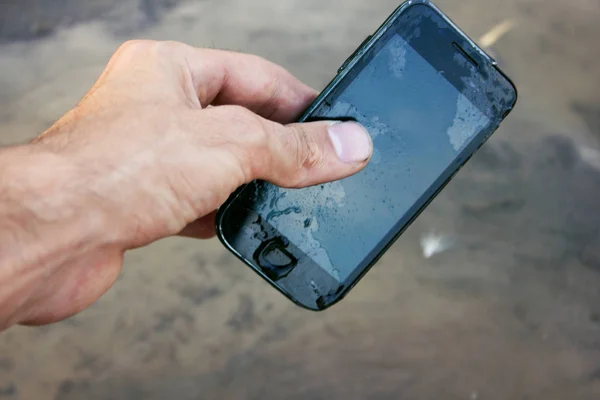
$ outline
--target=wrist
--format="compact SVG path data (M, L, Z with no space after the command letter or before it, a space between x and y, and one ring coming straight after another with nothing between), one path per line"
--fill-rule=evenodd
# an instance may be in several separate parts
M107 245L107 235L105 219L101 208L94 207L93 196L86 191L85 179L76 166L36 144L0 150L0 310L11 310L11 316L0 315L0 326L2 321L19 319L18 313L26 312L28 306L34 299L45 279L55 271L68 265L88 252Z

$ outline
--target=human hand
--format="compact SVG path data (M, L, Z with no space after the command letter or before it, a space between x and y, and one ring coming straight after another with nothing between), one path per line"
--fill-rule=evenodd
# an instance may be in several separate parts
M323 122L288 125L314 100L316 93L281 68L257 57L223 51L198 49L172 42L135 41L127 43L114 55L101 77L79 104L30 145L21 150L43 167L16 172L26 180L35 174L37 183L31 195L44 196L45 201L25 201L40 222L28 225L36 234L25 232L22 236L37 238L36 256L21 263L33 269L20 292L19 311L10 316L10 323L40 324L60 320L82 310L98 299L115 281L121 269L124 251L176 234L201 238L214 236L214 212L236 188L257 178L286 187L304 187L349 176L365 167L372 152L372 142L364 128L355 123L332 124ZM15 295L7 297L0 295L0 306L6 306Z

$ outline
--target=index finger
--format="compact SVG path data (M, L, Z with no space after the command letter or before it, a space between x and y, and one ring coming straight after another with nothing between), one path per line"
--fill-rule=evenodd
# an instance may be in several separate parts
M300 81L282 67L257 56L220 50L187 47L185 56L197 95L202 106L213 105L240 105L268 119L281 123L289 123L294 121L310 104L317 97L317 92Z

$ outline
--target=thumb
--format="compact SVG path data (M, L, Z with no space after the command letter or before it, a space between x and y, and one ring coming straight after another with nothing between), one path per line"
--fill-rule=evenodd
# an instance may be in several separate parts
M354 174L363 169L371 158L373 147L371 137L363 126L355 122L315 122L311 123L292 124L285 126L274 123L270 124L268 136L270 145L268 147L269 154L259 171L256 178L268 181L283 187L305 187L341 179Z

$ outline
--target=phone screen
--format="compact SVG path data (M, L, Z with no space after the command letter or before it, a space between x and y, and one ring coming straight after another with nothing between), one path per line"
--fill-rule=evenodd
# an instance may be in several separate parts
M317 265L336 282L351 282L365 263L387 245L402 224L407 225L424 203L455 171L462 157L473 152L497 126L498 118L492 109L493 99L482 93L483 82L487 79L474 64L454 47L451 39L441 51L438 42L445 32L454 32L449 25L427 7L414 13L405 13L406 21L380 38L352 69L343 83L330 93L306 119L354 119L365 126L373 138L374 154L366 169L354 176L335 182L304 189L286 189L264 182L253 183L246 191L245 206L252 214L260 217L255 224L247 224L245 234L256 234L256 227L267 225Z
M489 124L490 120L397 33L387 42L370 62L339 96L324 105L316 114L334 119L342 116L354 118L365 126L373 138L374 152L371 162L365 170L357 175L337 182L301 190L294 190L272 187L262 201L254 205L256 212L316 262L337 280L347 279L359 262L377 246L445 170L453 163L470 139Z

